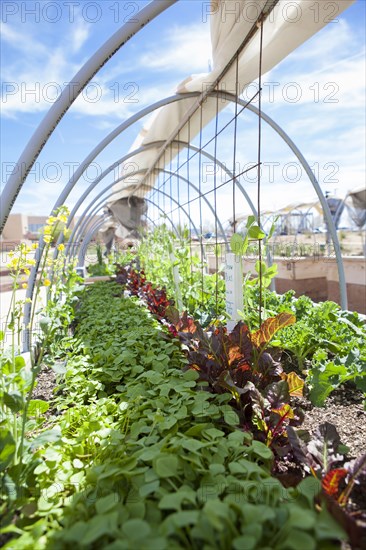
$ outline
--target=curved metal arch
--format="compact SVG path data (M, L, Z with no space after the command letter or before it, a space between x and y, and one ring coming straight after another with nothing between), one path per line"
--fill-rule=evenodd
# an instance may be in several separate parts
M72 235L70 236L69 245L67 252L68 254L70 247L72 251L74 238L77 243L77 232L80 225L87 212L93 203L91 203L84 211L74 228ZM145 169L141 169L129 174L124 176L113 182L107 186L94 198L94 202L98 200L106 191L112 187L117 183L128 177L132 177L136 174L145 172ZM196 191L199 192L199 189L191 182L187 179L182 176L176 174L167 170L160 170L161 172L170 174L175 175L184 181ZM220 220L217 216L211 204L205 196L202 197L217 220L221 232L225 235L224 231ZM225 236L225 243L227 248L229 248L228 242ZM170 223L174 226L171 219L165 214L165 216L169 219ZM56 246L55 255L57 251L58 251Z
M68 221L68 226L69 226L81 204L97 184L122 163L134 156L151 148L160 147L164 142L162 139L145 145L127 154L115 162L103 171L89 186L79 199L70 214ZM249 196L243 187L230 170L224 164L219 161L212 155L206 151L202 151L201 154L214 162L231 178L233 178L238 188L243 195L254 215L257 216L257 212ZM173 143L179 146L186 147L196 152L199 152L199 148L186 142L175 140ZM63 234L60 234L60 242L62 242ZM130 173L126 176L130 177L134 173Z
M75 241L68 254L68 256L70 259L78 254L79 247L82 247L82 237L83 233L90 231L89 230L88 224L91 220L93 216L97 213L99 209L103 207L105 203L105 198L103 198L96 206L93 202L89 204L88 209L93 207L92 211L88 215L87 217L83 219L83 223L78 234L78 238L80 235L80 241L76 240ZM174 224L170 218L167 218L170 222L177 236L178 236L178 232ZM152 201L148 201L153 204L165 215L164 210L154 203ZM108 198L117 192L112 192L107 198Z
M142 110L138 113L132 116L126 121L121 124L101 141L84 160L62 191L51 210L51 215L58 208L63 205L66 199L80 178L82 174L101 151L121 133L130 126L145 116L158 108L173 102L200 96L200 92L192 92L184 94L179 94L165 98ZM35 285L36 277L43 254L44 246L42 237L40 237L35 256L35 264L31 269L26 294L26 298L32 299ZM257 213L249 197L239 182L235 179L236 184L244 195L254 215L257 217ZM31 309L31 303L26 303L24 307L24 322L26 326L29 324ZM236 95L226 94L225 95L229 101L237 101ZM210 96L215 97L223 92L210 92ZM216 160L217 164L223 168L228 173L227 169L220 163ZM25 351L28 351L27 344L27 336L25 342ZM21 188L25 179L23 176L20 186Z
M243 100L230 93L219 91L214 92L210 92L209 96L214 97L218 96L229 101L236 102L242 106L246 106L248 110L259 116L271 127L275 130L290 148L297 158L307 174L317 194L323 210L331 235L335 251L338 269L341 305L342 309L347 309L347 290L342 257L337 234L330 211L329 207L319 185L317 180L305 158L295 144L282 128L268 115L261 111L253 105L249 104ZM195 93L193 92L178 100L194 96L199 96L200 92ZM91 162L95 157L105 146L104 144L101 149L97 146L94 150L100 149L90 161ZM258 215L252 209L253 215Z
M154 0L142 9L137 16L127 22L110 37L89 59L66 86L58 98L53 104L33 134L20 157L2 193L0 206L1 218L0 234L3 229L9 214L26 178L44 146L64 115L78 96L93 77L117 51L147 24L178 0Z
M188 219L191 225L194 229L197 236L199 239L199 233L191 217L190 216L183 207L180 207ZM172 201L179 206L179 202L172 198L166 193L160 190L159 191L160 193L165 196L172 200ZM78 236L80 235L80 239L82 235L82 232L87 224L88 220L84 220L83 226L80 230ZM118 191L114 191L116 192L110 194L109 196L104 198L99 204L98 207L103 203L106 198L108 198L114 194L118 193ZM160 210L163 211L158 205L149 199L146 201L150 202ZM172 223L173 227L175 226Z
M295 144L276 122L263 112L261 112L252 105L246 105L250 110L262 118L281 136L297 157L304 168L317 193L323 209L324 214L328 223L335 250L338 270L341 302L341 307L347 310L347 292L344 271L339 242L328 205L322 193L319 185L306 160ZM80 175L89 165L94 159L119 133L123 131L124 122L114 131L109 134L92 152L85 160L80 167ZM36 265L31 269L30 283L27 292L27 297L32 298L36 275L43 252L43 244L40 238L39 246L36 256ZM210 92L210 96L214 97L218 96L227 100L232 101L244 106L245 102L234 95L224 92ZM70 189L64 189L52 211L63 203L73 187L76 183L75 174L73 178L69 181ZM170 102L199 96L200 92L193 92L189 94L181 94L182 97L175 97L169 100L162 100L160 106L162 106ZM29 304L25 304L25 323L30 313L30 309ZM152 109L146 109L141 118L156 107ZM10 203L6 216L7 216L13 203ZM23 176L20 187L26 178ZM140 118L136 115L134 122ZM16 193L21 189L19 188Z

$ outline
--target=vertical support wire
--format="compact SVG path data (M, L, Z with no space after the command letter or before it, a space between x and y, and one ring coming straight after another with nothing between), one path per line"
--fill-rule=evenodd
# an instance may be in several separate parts
M234 130L233 156L233 166L232 170L233 176L232 199L233 213L233 233L237 232L236 231L236 170L236 163L237 141L237 131L238 109L238 103L236 100L235 103ZM236 56L235 79L235 93L237 99L239 95L238 68L239 70L239 56L238 52Z
M259 227L261 227L261 152L262 130L262 66L263 44L263 18L258 25L260 25L260 41L259 64L259 84L258 107L259 116L258 117L258 149L257 172L257 206L258 218L257 222ZM262 242L260 238L258 241L259 277L259 327L262 323L262 309L263 295L262 272Z
M215 228L215 317L217 322L218 316L218 252L218 238L217 231L218 233L217 212L217 166L216 162L217 154L218 123L219 117L219 94L216 97L216 107L215 128L214 151L215 164L214 165L214 196ZM235 188L235 182L234 185Z
M166 198L165 194L163 194L163 208L164 214L166 211ZM162 174L160 170L159 171L159 175L158 184L159 188L161 184L160 182L161 176L164 180L164 175ZM164 192L164 184L162 190Z
M180 162L180 147L178 144L177 161L177 166L176 170L177 178L177 198L179 206L180 206L180 180L179 176ZM178 225L182 230L181 225L181 210L179 207L178 214ZM178 132L177 139L179 143L180 141L180 129Z
M203 120L203 113L202 102L200 105L200 120L199 143L199 153L198 157L199 163L199 171L198 175L199 183L199 215L200 237L201 259L201 306L203 306L204 298L204 280L203 265L204 257L203 238L202 233L203 233L202 210L202 199L201 201L202 193L202 142Z
M172 198L172 159L172 146L170 143L169 154L170 159L169 162L169 169L170 173L169 178L169 184L170 204L170 208L172 212L172 207L173 203Z
M189 117L187 124L187 141L188 145L187 150L186 169L187 173L186 176L189 183L190 181L190 150L191 128L190 123L191 119ZM193 270L192 247L192 243L191 232L193 228L189 227L189 243L190 265L190 284L192 287L193 281ZM188 208L189 218L191 218L191 214L190 185L188 184L187 189L187 196Z
M151 190L151 186L153 183L153 179L150 174L149 180L150 179L149 183L149 187ZM161 193L158 193L158 209L160 209L160 197ZM159 221L160 214L158 214L158 216L156 220L157 224ZM160 212L160 210L158 211Z
M163 170L165 170L166 164L166 151L164 151L163 160ZM165 178L165 174L162 175L163 179L163 184L162 191L164 191L165 186L167 182ZM164 212L166 215L167 211L166 208L164 208ZM164 225L165 223L165 218L164 220Z

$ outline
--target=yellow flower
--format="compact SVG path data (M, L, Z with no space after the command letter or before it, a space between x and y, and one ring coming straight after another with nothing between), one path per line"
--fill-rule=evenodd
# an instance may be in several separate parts
M29 265L34 266L36 263L37 262L33 259L29 259L28 261Z
M57 220L57 218L53 216L50 216L47 221L46 223L49 225L53 225Z
M30 275L30 270L28 268L24 268L24 274L29 275Z
M23 289L27 289L28 288L28 284L26 283L22 283L22 287Z
M63 214L59 214L58 216L58 220L64 223L66 223L68 218L67 215Z
M33 243L32 246L33 251L34 250L38 248L38 243Z
M10 251L8 254L11 259L14 255L14 251Z
M31 303L32 302L31 298L27 298L23 301L26 303Z
M48 244L51 243L51 236L49 235L45 235L43 238L44 242Z
M52 232L52 227L48 225L44 227L44 235L50 235Z
M57 247L59 251L63 251L65 248L64 244L60 243L62 244L57 245L59 246Z
M46 278L46 280L45 278L43 282L44 286L45 286L47 287L51 285L51 281L50 280Z

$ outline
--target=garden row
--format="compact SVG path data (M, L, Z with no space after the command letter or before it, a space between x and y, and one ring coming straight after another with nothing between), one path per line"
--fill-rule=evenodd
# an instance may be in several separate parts
M35 433L27 433L30 444L22 460L25 464L20 485L13 482L17 475L17 465L8 466L3 482L6 498L2 506L8 525L3 531L17 536L5 544L5 548L70 548L74 547L118 549L146 548L160 550L171 548L302 549L338 548L343 533L322 504L320 512L314 507L314 497L319 491L320 484L314 477L305 478L296 488L286 488L272 475L273 453L265 444L255 440L250 432L239 428L239 417L230 404L232 393L212 394L194 369L187 369L187 360L178 343L135 299L124 296L124 289L116 283L99 283L83 292L77 305L73 336L64 336L54 348L52 360L60 377L55 406L58 411ZM28 416L38 414L35 407Z
M356 313L343 312L331 301L317 306L305 297L295 301L291 292L281 297L267 290L276 268L262 264L255 279L245 276L243 321L228 335L222 325L225 320L225 285L219 265L214 275L205 274L203 263L193 254L187 234L178 239L161 227L141 241L137 262L130 266L131 253L124 255L115 282L72 290L77 280L70 264L65 271L64 252L60 244L58 260L50 261L47 247L32 308L31 325L34 320L40 284L49 285L48 302L40 322L41 338L31 336L30 366L18 353L23 303L15 300L15 291L27 269L25 248L13 256L14 296L7 324L12 333L12 347L1 354L1 464L3 536L8 548L68 548L77 545L90 548L197 548L299 548L297 530L303 531L304 548L339 548L339 539L345 536L326 511L324 498L350 535L354 548L362 547L362 533L348 513L349 494L365 472L365 455L346 464L338 434L328 422L320 426L314 437L300 429L304 414L301 408L305 377L312 401L321 405L333 389L348 381L365 392L364 324ZM53 405L32 396L43 365L48 365L58 374L57 397ZM62 211L48 223L50 239L65 215ZM116 266L105 265L99 253L98 272L111 274ZM260 276L264 287L261 301L257 290ZM259 324L259 300L263 325ZM245 239L235 239L242 248Z
M277 355L287 370L294 370L301 376L306 376L306 384L312 404L322 406L331 392L346 382L351 382L366 395L366 339L365 320L356 312L342 311L336 303L328 301L315 305L309 297L303 296L296 300L292 290L282 295L269 291L270 283L276 273L276 265L269 267L262 261L260 267L257 261L255 274L247 273L243 283L244 308L242 314L243 321L253 331L259 329L259 308L263 320L277 315L282 312L289 312L296 316L296 323L280 331L270 343L279 350ZM205 264L193 254L187 232L182 231L179 238L164 226L160 226L146 236L139 247L138 252L139 261L147 279L160 287L166 287L168 297L181 302L184 310L204 327L216 320L225 322L225 281L223 277L223 267L217 260L217 273L207 275ZM234 234L231 242L233 251L244 252L252 241L243 239L240 235ZM179 270L179 286L178 290L173 269ZM259 280L261 276L263 289L260 301L259 290ZM251 229L259 231L250 219L248 237Z

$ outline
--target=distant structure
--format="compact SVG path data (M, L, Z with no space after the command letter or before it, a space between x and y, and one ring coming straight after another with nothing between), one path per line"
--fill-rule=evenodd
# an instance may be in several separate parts
M3 248L7 244L9 249L10 249L22 242L38 241L43 229L47 222L48 216L27 215L27 214L16 213L14 214L10 214L6 223L2 234L0 238L0 243ZM79 218L74 218L70 225L70 229L72 230Z
M41 232L46 223L48 216L36 216L17 213L18 214L10 214L3 231L1 241L17 244L24 241L33 241L38 240Z

